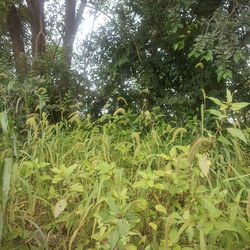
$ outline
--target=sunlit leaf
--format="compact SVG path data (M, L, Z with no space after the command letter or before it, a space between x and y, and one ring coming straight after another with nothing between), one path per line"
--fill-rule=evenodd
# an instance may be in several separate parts
M8 76L6 74L2 73L0 73L0 78L7 78Z
M166 207L165 207L162 205L161 204L157 204L155 207L155 209L159 212L161 212L167 214L167 212Z
M156 189L163 190L166 188L164 184L160 183L156 183L158 184L154 184L154 188Z
M205 176L208 177L210 166L211 166L211 162L210 161L206 155L201 155L199 158L199 166Z
M137 250L137 247L134 245L127 245L126 248L126 250Z
M198 68L199 67L203 69L204 68L204 64L200 62L201 63L196 64L195 67L196 68Z
M206 246L205 238L203 232L201 228L200 230L200 250L206 250L207 249Z
M107 228L104 226L103 225L100 229L100 231L94 234L92 234L91 238L96 239L94 240L101 241L102 240L104 235Z
M70 188L72 191L80 192L84 192L84 188L82 184L78 183L73 184Z
M53 185L54 184L57 183L62 180L64 179L64 178L58 175L56 175L52 180Z
M226 92L226 96L227 100L228 103L232 103L232 97L231 93L227 88Z
M156 224L152 222L150 222L149 225L151 227L156 231L157 229L157 224Z
M140 199L135 200L135 206L138 211L142 211L144 210L148 207L148 203L146 199L142 198L138 198Z
M231 107L232 110L236 111L240 110L245 107L249 105L250 103L245 102L242 102L238 103L233 103Z

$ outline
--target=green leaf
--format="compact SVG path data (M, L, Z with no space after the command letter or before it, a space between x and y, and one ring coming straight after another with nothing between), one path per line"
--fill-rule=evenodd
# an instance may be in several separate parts
M148 203L146 199L142 198L138 198L140 199L135 200L134 205L135 203L135 207L138 211L142 211L144 210L148 207Z
M5 110L4 112L0 112L0 121L2 129L4 134L7 134L8 130L8 122L7 113Z
M194 66L196 67L194 68L198 68L199 67L203 69L204 68L204 64L200 62Z
M178 49L179 43L175 43L173 47L175 51Z
M232 110L236 111L240 110L245 107L249 105L250 103L245 102L242 102L238 103L233 103L231 107Z
M234 227L235 226L233 226L229 223L225 221L218 221L218 224L217 222L215 226L217 226L215 227L222 231L236 231Z
M52 183L54 184L64 179L64 178L58 175L57 175L53 178Z
M211 50L209 50L206 56L202 57L207 61L213 61L213 54Z
M66 169L65 173L65 177L69 177L78 166L77 164L74 164L72 165L67 168Z
M217 76L218 74L217 78L218 83L222 78L224 73L223 70L219 70L218 72L217 70Z
M230 70L226 70L223 74L223 79L231 79L232 77L232 71Z
M12 170L13 162L12 158L5 158L4 165L3 181L2 192L2 202L4 210L8 199L11 183L10 185L11 178L11 174Z
M199 185L201 186L198 186L197 190L196 188L196 193L203 193L208 191L206 187L203 185Z
M221 142L226 145L232 145L230 141L226 138L224 136L220 135L217 140Z
M104 227L103 225L100 229L100 231L94 234L92 234L91 238L95 239L96 241L100 241L104 238L106 229L105 225Z
M162 190L166 189L166 186L164 184L160 183L156 183L155 185L154 183L154 188L157 189Z
M212 97L206 97L209 99L219 106L220 106L224 105L222 103L219 99Z
M138 181L133 184L133 188L140 188L147 189L148 187L145 181L146 180L141 180L139 181Z
M207 209L209 213L212 218L216 218L220 216L221 215L221 211L215 207L213 203L209 200L204 198L202 199L202 203L204 207L205 208Z
M2 197L2 206L0 212L0 245L1 243L2 236L4 221L4 215L7 202L9 197L9 193L11 185L11 177L13 162L12 158L5 158L4 165L3 175Z
M216 116L221 120L227 117L228 116L226 116L219 111L214 109L209 109L211 110L207 110L208 112Z
M84 188L82 184L78 183L73 184L70 188L70 190L78 192L82 193L80 192L84 192Z
M236 128L227 128L227 130L232 136L236 137L246 143L247 143L247 140L245 136L241 130Z
M120 235L122 236L126 234L130 229L131 227L127 220L120 220L118 224L118 230Z
M118 230L114 230L112 231L111 231L108 237L109 239L110 248L111 250L115 249L119 240L120 235L119 234Z
M148 186L148 187L152 188L154 185L154 181L153 180L150 180L146 181L146 182Z
M50 165L50 163L45 162L41 162L37 164L38 169L39 168L43 168Z
M137 247L134 245L127 245L126 248L126 250L137 250Z
M206 246L205 239L202 229L200 229L200 250L206 250Z
M155 209L159 212L161 212L167 214L167 210L166 209L163 205L159 204L158 203L155 207Z
M65 199L61 199L63 200L58 201L55 206L53 210L54 217L57 218L65 209L67 205L67 200Z
M240 51L236 51L234 55L234 59L233 57L235 63L237 64L241 59L244 60L245 58L246 57L242 55Z
M8 78L8 75L4 74L5 73L0 73L0 78Z
M189 220L190 218L190 212L191 211L187 210L183 213L183 219L185 220Z
M158 225L152 222L150 222L149 225L151 227L156 231L158 226L156 226Z
M232 97L231 93L227 88L226 92L226 96L227 100L228 103L232 103Z

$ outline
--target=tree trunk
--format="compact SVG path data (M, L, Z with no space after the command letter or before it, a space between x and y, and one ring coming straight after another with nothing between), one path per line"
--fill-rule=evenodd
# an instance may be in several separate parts
M45 50L45 44L46 46L45 37L45 33L44 12L44 0L26 0L30 13L31 17L31 21L32 41L32 55L34 59L35 62L37 58L37 57L42 54Z
M27 72L28 67L25 55L24 45L23 38L21 23L21 22L17 8L13 5L9 8L9 12L7 16L7 22L10 38L11 40L13 53L16 67L16 71L19 78L23 80Z
M84 11L87 3L87 0L81 0L81 1L80 5L76 13L76 0L65 0L65 27L63 41L64 60L66 68L70 69L72 61L73 44L74 44L76 34L80 24L82 17Z
M76 0L65 0L65 17L63 41L63 52L64 68L63 72L60 86L61 90L61 95L63 99L65 95L69 90L70 88L69 84L70 80L70 72L72 61L73 51L73 47L77 31L81 22L82 16L86 6L87 2L87 0L81 0L80 6L79 7L77 11L76 8Z

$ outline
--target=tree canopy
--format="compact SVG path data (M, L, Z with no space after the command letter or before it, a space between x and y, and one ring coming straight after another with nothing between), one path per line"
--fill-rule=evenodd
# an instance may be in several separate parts
M119 96L123 98L132 110L150 109L157 106L169 116L181 121L185 114L194 115L202 102L202 88L207 95L222 97L228 87L238 100L249 101L249 11L248 0L222 0L211 1L199 0L185 0L173 1L169 0L147 1L134 0L104 1L73 0L57 1L38 0L34 1L9 1L1 1L1 37L0 41L1 49L1 72L12 76L17 82L17 86L24 86L30 77L39 77L43 80L34 80L30 87L32 90L44 87L47 92L47 107L50 111L52 120L56 121L60 120L62 110L66 111L70 105L81 102L81 113L91 113L93 117L99 117L103 111L112 113L118 106L126 104L116 100ZM92 30L90 35L81 41L81 45L76 52L73 48L79 26L86 15L86 9L90 10L91 16L101 15L108 18L104 25L99 25L98 29ZM72 68L72 59L75 64Z

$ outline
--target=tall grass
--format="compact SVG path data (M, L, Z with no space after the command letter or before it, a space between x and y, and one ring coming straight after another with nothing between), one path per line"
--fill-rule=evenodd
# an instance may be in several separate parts
M124 110L113 115L105 115L93 123L88 117L81 122L76 113L70 116L69 120L55 125L49 124L45 113L29 114L26 121L26 129L17 143L13 143L14 136L8 130L7 118L1 113L1 122L4 136L1 142L1 175L3 179L1 186L2 199L0 229L2 240L2 249L173 249L247 249L250 244L250 216L249 129L237 123L229 124L227 120L232 103L228 100L224 102L214 99L219 108L203 113L201 121L188 120L184 128L175 127L165 121L163 116L156 113L147 111L137 115Z

